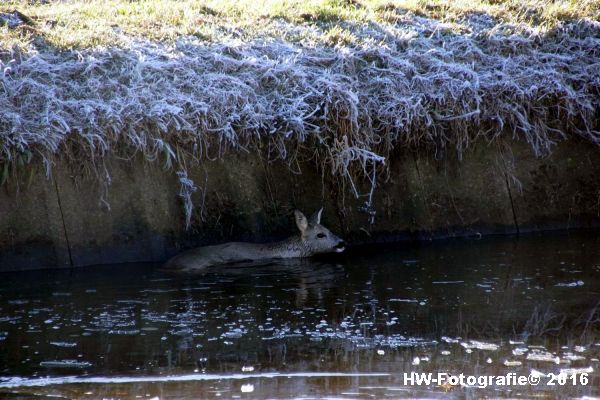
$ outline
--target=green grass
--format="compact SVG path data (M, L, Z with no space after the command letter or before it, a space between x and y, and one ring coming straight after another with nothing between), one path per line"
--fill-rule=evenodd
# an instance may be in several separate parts
M559 0L555 1L517 0L485 0L467 1L415 0L393 1L371 0L295 0L287 1L265 0L218 1L166 0L110 0L106 1L74 0L40 2L34 1L10 0L0 3L0 12L8 12L17 9L35 21L35 26L15 29L0 26L0 47L7 48L14 46L27 47L40 37L45 40L34 42L38 46L42 43L61 48L87 48L101 46L125 46L131 37L162 41L172 41L183 36L195 36L205 41L248 40L259 38L282 38L290 42L299 41L330 45L360 43L364 38L355 31L366 24L390 25L401 24L403 16L409 13L459 25L465 16L474 13L485 13L502 22L529 25L544 28L551 28L561 21L569 21L583 18L600 19L600 0ZM302 27L299 32L293 32L292 26Z
M194 183L188 179L187 170L231 151L264 153L265 158L286 160L293 170L297 159L316 162L357 197L364 196L370 203L377 180L398 148L425 148L440 154L455 150L459 155L475 141L524 140L538 157L549 153L556 143L574 136L599 146L600 77L596 71L600 54L594 38L600 37L599 16L600 0L568 1L507 0L405 1L352 0L272 1L111 0L105 1L69 0L44 2L11 1L0 4L0 13L17 9L33 20L34 25L0 29L0 185L31 162L42 162L49 175L55 158L68 159L107 178L102 159L109 155L143 155L149 162L162 162L178 174L188 222L192 214ZM364 182L371 190L363 194L355 182Z

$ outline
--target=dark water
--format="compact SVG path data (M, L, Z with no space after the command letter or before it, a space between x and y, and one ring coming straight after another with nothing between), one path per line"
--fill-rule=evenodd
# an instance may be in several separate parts
M217 269L195 276L165 274L152 265L125 265L58 271L0 274L0 398L28 398L43 397L79 399L307 398L488 397L567 397L600 396L600 236L595 232L583 235L452 241L415 247L381 248L319 260L284 262L254 267ZM413 386L403 377L412 372L507 376L539 376L539 385L492 385L485 388L433 383ZM560 374L566 379L549 386L548 373Z

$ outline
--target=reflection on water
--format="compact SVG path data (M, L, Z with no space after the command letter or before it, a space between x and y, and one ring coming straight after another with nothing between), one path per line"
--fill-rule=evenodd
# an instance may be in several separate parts
M210 270L200 275L170 275L151 265L125 265L66 271L44 271L0 275L0 398L56 397L61 398L231 398L334 397L341 398L404 397L526 397L543 394L569 397L600 396L600 236L589 233L585 235L458 241L414 247L384 248L318 260L296 260ZM404 373L425 372L477 375L519 375L559 373L588 373L587 384L521 386L476 388L434 384L413 386L404 381Z

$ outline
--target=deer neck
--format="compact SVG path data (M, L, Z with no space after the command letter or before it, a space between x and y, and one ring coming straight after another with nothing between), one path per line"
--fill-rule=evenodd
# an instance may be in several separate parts
M306 257L312 255L311 250L306 241L299 236L294 236L279 242L266 244L261 247L261 252L263 252L266 257L279 258Z

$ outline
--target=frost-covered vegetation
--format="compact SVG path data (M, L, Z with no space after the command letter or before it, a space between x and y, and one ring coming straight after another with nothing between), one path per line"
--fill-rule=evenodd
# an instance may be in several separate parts
M330 44L369 41L369 36L356 30L360 25L370 24L388 27L403 23L407 16L425 17L452 24L458 33L464 28L465 18L474 15L489 16L495 23L522 24L547 29L564 22L600 18L600 0L346 0L104 0L100 1L88 0L6 0L0 3L0 12L17 9L37 22L35 29L25 29L12 33L4 31L0 38L0 43L26 45L32 37L41 34L52 46L86 48L96 46L127 46L129 36L161 41L174 40L183 36L194 36L203 40L215 42L229 38L237 38L246 41L262 37L280 38L289 42L307 42Z
M33 21L13 28L2 27L0 55L0 161L5 179L17 161L42 160L49 173L57 156L100 168L106 155L140 154L150 161L161 161L178 173L188 216L195 184L188 179L187 169L230 151L256 152L270 159L284 159L293 165L298 158L313 160L334 177L344 180L357 196L356 179L374 180L391 152L398 147L425 147L437 152L462 151L475 140L494 141L501 137L526 141L537 156L549 152L556 142L574 136L600 146L600 1L582 1L376 2L372 1L252 2L133 1L114 0L105 2L71 1L2 4L0 11L7 12L16 7Z

